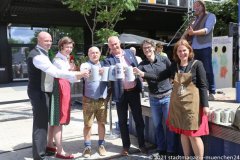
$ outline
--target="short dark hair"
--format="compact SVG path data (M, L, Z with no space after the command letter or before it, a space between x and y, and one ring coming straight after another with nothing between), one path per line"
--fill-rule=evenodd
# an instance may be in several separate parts
M154 41L149 39L145 39L145 41L144 39L141 45L141 48L143 48L143 46L145 43L149 44L153 47L154 47L155 49L156 45Z

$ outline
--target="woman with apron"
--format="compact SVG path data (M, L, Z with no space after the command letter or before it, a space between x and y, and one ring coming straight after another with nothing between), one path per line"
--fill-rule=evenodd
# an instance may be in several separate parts
M196 159L203 159L204 149L203 140L202 142L201 136L207 135L209 134L208 119L209 108L208 100L206 72L205 71L203 65L200 61L194 60L194 55L193 50L189 44L186 40L181 39L175 44L173 52L173 59L174 61L169 68L157 75L147 72L143 72L136 68L134 68L134 72L141 77L149 79L158 80L158 81L167 78L173 79L173 90L171 95L169 112L167 124L171 130L181 135L181 141L183 149L184 155L187 159L191 154L191 147L193 150Z

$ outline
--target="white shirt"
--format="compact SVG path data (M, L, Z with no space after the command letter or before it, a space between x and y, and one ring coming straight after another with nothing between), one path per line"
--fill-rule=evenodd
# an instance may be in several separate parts
M141 63L142 61L141 57L137 56L135 56L139 65L140 61Z
M68 61L67 57L59 52L58 52L53 60L53 65L54 65L59 69L67 71L69 71L70 67L69 61Z
M57 78L61 78L69 80L70 82L74 82L78 80L77 79L74 72L70 72L65 70L61 70L57 68L57 67L52 64L48 56L47 56L39 50L40 54L40 55L35 56L33 59L33 63L35 67L41 70L47 74L53 77ZM38 45L37 44L37 48L40 48L46 51L47 53L47 51Z

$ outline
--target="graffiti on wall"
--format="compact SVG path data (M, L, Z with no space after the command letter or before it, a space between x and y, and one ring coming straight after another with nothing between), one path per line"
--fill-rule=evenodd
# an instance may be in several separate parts
M232 87L233 71L231 70L233 70L232 66L233 66L232 54L233 48L232 49L233 37L223 36L221 37L215 37L213 38L212 51L212 59L213 69L216 86L217 90L219 88L227 88Z

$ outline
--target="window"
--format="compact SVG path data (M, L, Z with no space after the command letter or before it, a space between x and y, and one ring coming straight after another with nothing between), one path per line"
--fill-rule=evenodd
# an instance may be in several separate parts
M28 78L27 68L26 59L29 53L29 47L11 47L12 55L12 66L13 76L13 80L20 80Z
M8 42L11 44L35 44L36 42L36 34L40 32L41 31L46 30L47 32L47 28L30 27L24 27L12 26L8 26Z

